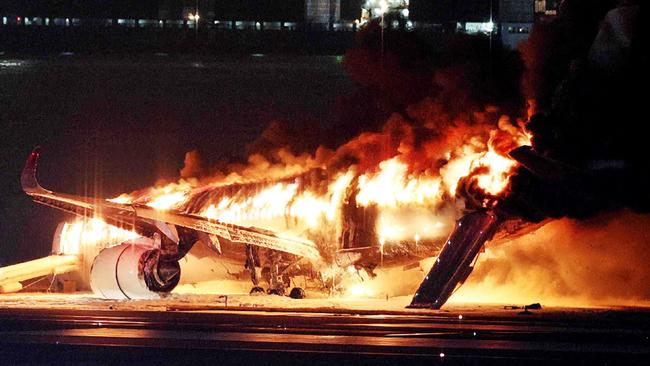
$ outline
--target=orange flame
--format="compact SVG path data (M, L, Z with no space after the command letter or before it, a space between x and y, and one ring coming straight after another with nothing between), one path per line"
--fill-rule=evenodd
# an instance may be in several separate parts
M359 192L356 197L356 201L363 206L367 206L371 204L375 204L381 207L387 207L396 206L402 204L434 204L438 202L440 198L440 181L438 177L418 177L408 174L408 166L400 161L398 157L383 161L379 165L380 171L374 174L366 174L359 177Z
M117 245L127 240L137 238L139 234L110 225L99 219L94 218L87 220L77 220L71 223L65 222L61 230L59 241L60 245L58 250L63 254L78 255L83 253L87 247L100 249L109 246Z
M444 236L445 230L454 218L438 211L447 203L457 200L456 193L460 181L470 178L485 196L495 197L505 190L517 165L507 154L510 149L528 143L528 137L503 117L495 130L488 134L484 127L472 128L461 125L442 132L451 136L446 144L434 143L434 154L422 155L414 145L412 128L393 121L385 135L391 132L403 140L396 145L393 137L370 133L363 134L357 142L353 141L341 148L342 153L359 148L358 159L368 157L369 162L378 157L369 153L373 148L382 147L382 157L394 148L394 154L372 165L367 162L346 165L332 163L342 168L329 168L326 161L321 169L317 162L323 160L309 157L292 158L283 150L282 160L287 162L287 171L304 173L320 168L317 183L305 183L301 175L274 181L265 181L261 172L273 165L273 177L282 169L259 156L249 160L250 164L261 163L261 168L248 167L244 170L201 181L183 179L178 182L154 187L129 195L124 194L112 199L111 202L145 204L156 209L186 211L209 218L231 223L256 226L271 230L305 236L308 232L328 231L329 240L336 242L340 233L341 208L353 199L357 206L371 208L377 211L375 231L385 245L402 240L419 242ZM209 198L194 206L190 203L197 194L208 194ZM250 176L254 179L244 179L248 171ZM461 142L453 147L452 141ZM335 228L334 235L329 228Z

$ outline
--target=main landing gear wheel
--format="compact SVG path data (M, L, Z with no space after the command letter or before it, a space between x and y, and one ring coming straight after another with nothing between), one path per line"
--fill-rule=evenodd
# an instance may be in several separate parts
M261 287L260 286L256 286L251 289L249 294L252 295L263 295L265 294L265 290Z
M284 296L285 294L285 288L282 286L277 286L279 287L269 289L268 292L269 295L275 295Z
M294 299L301 299L305 298L305 292L302 288L298 287L294 287L290 292L289 297L290 297Z

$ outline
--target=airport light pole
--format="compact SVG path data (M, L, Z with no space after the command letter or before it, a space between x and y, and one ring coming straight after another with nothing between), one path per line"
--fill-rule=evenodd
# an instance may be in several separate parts
M198 30L200 17L199 10L199 4L198 0L196 2L195 8L195 12L194 14L190 13L187 17L191 20L194 21L195 35L195 37L198 41Z
M195 33L197 40L198 38L198 30L200 17L199 12L199 0L196 0L195 13Z
M381 20L380 26L381 30L380 52L380 66L382 71L384 68L384 25L385 27L384 20L384 16L385 14L388 10L388 5L387 0L381 0L380 4Z

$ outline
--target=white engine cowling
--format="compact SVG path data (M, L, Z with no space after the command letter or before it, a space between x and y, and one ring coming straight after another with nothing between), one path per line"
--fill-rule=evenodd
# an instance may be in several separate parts
M156 299L169 293L178 283L180 278L180 266L177 261L169 262L160 261L160 250L153 246L153 241L147 238L139 238L134 240L130 240L119 245L103 249L94 260L90 273L90 286L95 294L108 299Z

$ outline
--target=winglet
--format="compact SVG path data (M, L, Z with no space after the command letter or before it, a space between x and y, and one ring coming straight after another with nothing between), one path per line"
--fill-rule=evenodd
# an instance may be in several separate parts
M40 147L36 147L31 153L28 158L25 165L21 175L21 185L24 192L28 194L32 194L45 191L45 189L40 186L36 178L36 170L40 154Z

